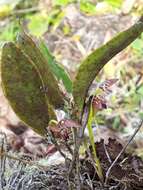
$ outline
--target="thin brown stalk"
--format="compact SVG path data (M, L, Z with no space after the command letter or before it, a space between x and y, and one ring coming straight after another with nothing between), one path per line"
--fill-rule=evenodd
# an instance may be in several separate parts
M132 141L142 126L143 125L143 121L142 119L140 123L134 132L132 136L131 136L126 144L120 152L116 158L112 163L108 169L106 173L105 185L107 185L107 184L109 177L110 173L112 169L115 165L119 158L125 151L128 146Z

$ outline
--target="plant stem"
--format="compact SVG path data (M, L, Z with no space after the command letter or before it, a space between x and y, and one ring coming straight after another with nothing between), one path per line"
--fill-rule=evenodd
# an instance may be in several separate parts
M76 166L79 162L79 154L78 156L80 146L81 146L83 140L84 132L85 129L88 121L89 111L89 101L84 107L80 120L80 122L82 126L79 130L77 129L73 129L74 131L73 130L74 144L74 149L72 157L72 162L71 162L69 171L68 176L68 180L69 182L70 175L71 175L74 168L74 166ZM79 177L79 168L77 171L78 179ZM75 116L75 114L72 115ZM84 116L84 120L83 118Z
M97 155L96 150L94 139L94 135L93 131L92 126L94 115L92 107L92 103L90 106L90 111L87 125L89 136L90 142L93 150L93 154L95 163L96 169L97 174L101 182L103 182L103 175L101 166L100 161Z

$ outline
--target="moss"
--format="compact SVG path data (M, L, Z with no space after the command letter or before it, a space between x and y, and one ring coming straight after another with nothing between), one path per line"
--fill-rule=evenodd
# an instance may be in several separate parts
M109 60L125 48L141 34L143 30L143 22L140 21L135 24L127 30L124 31L120 33L119 34L104 45L99 48L91 53L81 64L79 68L78 72L73 85L73 94L76 105L81 113L83 107L84 101L88 91L89 87L99 72Z
M35 64L41 75L44 83L44 88L48 89L45 92L49 100L50 104L52 104L55 108L59 108L63 106L64 104L63 96L59 89L58 84L49 67L47 63L47 61L43 56L39 49L36 45L35 43L30 36L26 35L23 31L18 37L17 44L21 50L25 52L26 56L27 54L33 62Z
M44 85L42 80L40 77L39 73L34 64L22 51L11 42L5 44L2 51L1 76L2 74L2 86L4 90L5 95L9 101L12 107L15 112L25 124L31 127L35 131L41 135L45 135L45 128L47 127L48 123L51 119L55 119L55 115L53 110L51 106L49 104L47 98L43 92L41 91L40 87ZM51 111L48 113L49 109Z

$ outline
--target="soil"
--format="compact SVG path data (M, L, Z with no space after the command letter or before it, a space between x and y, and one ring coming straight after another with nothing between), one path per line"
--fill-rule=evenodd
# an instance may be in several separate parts
M139 190L143 189L143 161L138 157L127 153L123 153L112 169L108 178L106 185L100 181L95 170L95 166L92 161L91 154L93 150L90 146L89 149L79 163L80 179L80 186L78 178L75 173L75 167L73 170L69 178L67 178L69 170L70 162L72 161L67 160L65 165L64 163L47 167L43 169L34 168L30 167L29 170L24 163L17 163L17 161L7 162L12 165L16 165L18 171L13 172L8 178L4 177L6 176L5 172L2 173L1 178L1 187L11 190L55 190L67 190L71 189L75 190L79 189L84 190L126 190L124 189L131 190ZM103 139L98 143L96 143L97 153L101 163L102 171L103 169L104 181L108 169L111 164L117 156L122 149L122 145L114 139L109 139L109 143L105 145ZM68 179L70 181L70 189L69 187Z

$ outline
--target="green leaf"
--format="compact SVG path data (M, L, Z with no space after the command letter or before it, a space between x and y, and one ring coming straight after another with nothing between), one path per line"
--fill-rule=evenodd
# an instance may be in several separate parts
M52 14L51 15L51 20L50 24L52 25L52 30L55 31L59 26L62 21L63 17L64 19L65 14L65 10L56 10L52 12L54 13Z
M28 28L31 32L33 35L40 36L46 32L48 28L49 20L49 18L50 20L49 15L38 13L37 13L33 15L28 15L25 17L29 20L28 24Z
M95 14L97 12L96 9L96 5L90 2L91 1L83 0L85 1L81 1L80 4L80 10L83 12L91 14Z
M56 6L64 6L75 1L76 0L53 0L53 5Z
M134 50L139 53L142 54L143 54L143 39L138 39L140 38L137 39L133 42L131 46L133 49Z
M44 85L44 89L47 96L51 105L52 105L56 108L60 108L63 107L64 103L63 96L58 86L57 80L55 78L50 69L48 63L47 65L47 61L43 55L40 50L30 36L29 36L23 32L18 36L17 44L20 49L31 59L37 68L37 69L42 77L42 78Z
M7 26L3 27L0 28L0 40L5 41L13 41L16 37L17 33L19 30L19 22L18 24L17 20L13 20L15 21L11 21Z
M138 88L137 93L140 94L142 97L143 95L143 85L142 85Z
M48 123L51 119L55 119L56 118L54 112L52 108L49 104L47 98L41 89L44 85L39 73L31 59L22 52L14 43L10 42L4 45L2 52L1 72L2 80L2 85L4 92L4 93L12 107L15 112L26 125L30 126L33 130L41 135L45 135L45 129L48 125Z
M116 116L114 119L113 126L112 124L113 129L117 129L115 130L119 129L121 122L120 116Z
M113 0L105 0L105 2L106 2L112 6L116 8L121 8L123 1L124 0L115 0L117 1Z
M91 53L82 63L79 68L78 72L73 85L73 94L75 102L76 105L80 112L82 112L83 107L86 96L89 88L95 78L102 69L107 62L113 57L125 48L141 34L143 30L143 17L141 17L141 19L135 24L128 29L120 33L119 34L104 45L99 48Z
M54 57L50 52L48 48L44 42L45 41L40 40L39 45L41 51L45 57L49 66L49 67L54 75L55 75L58 81L62 80L63 83L67 92L71 93L72 91L72 82L69 76L65 70L61 65L57 63Z
M143 111L139 112L139 115L140 119L143 119Z

